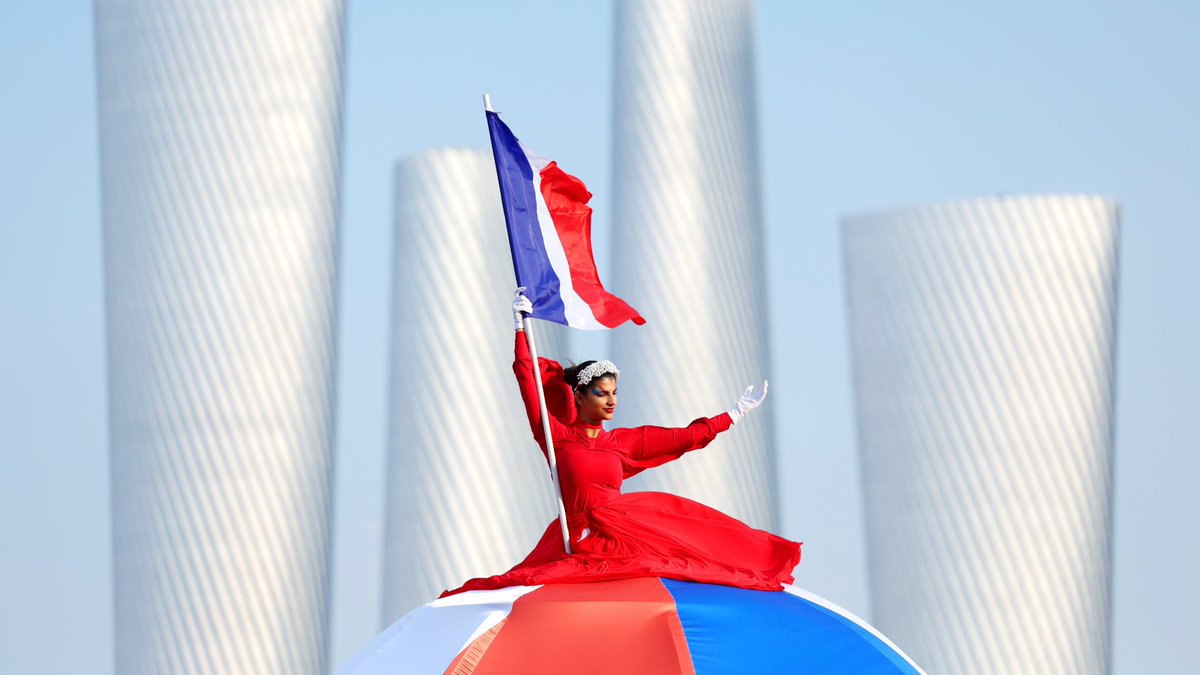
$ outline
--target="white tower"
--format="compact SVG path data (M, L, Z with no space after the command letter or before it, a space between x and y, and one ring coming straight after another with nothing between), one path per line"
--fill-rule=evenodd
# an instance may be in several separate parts
M382 622L385 626L406 612L472 577L503 573L524 557L556 514L547 466L532 437L512 371L514 338L510 305L515 284L493 158L488 151L440 148L400 161L395 173L395 231L389 453ZM561 359L566 329L533 321L540 355Z
M1118 215L1113 201L1088 196L1034 196L970 200L845 219L844 235L875 624L932 673L1102 673L1108 672L1113 392Z
M613 338L613 358L622 370L620 424L679 425L729 409L747 384L760 384L769 373L768 324L762 268L764 257L759 195L754 49L754 3L748 0L621 0L616 10L613 214L613 288L648 318L645 327L617 329ZM775 490L773 484L772 407L769 403L705 450L631 481L634 488L666 490L696 499L762 528L775 526Z
M213 0L208 2L99 0L95 4L104 218L114 543L116 673L322 673L326 666L330 477L334 388L334 346L343 15L341 0Z

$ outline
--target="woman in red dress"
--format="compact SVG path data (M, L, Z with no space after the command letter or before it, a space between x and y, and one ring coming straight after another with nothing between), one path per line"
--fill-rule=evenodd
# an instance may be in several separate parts
M618 369L608 361L588 361L567 370L547 359L539 359L539 373L543 380L563 500L565 504L572 554L565 554L559 521L552 522L530 555L505 574L472 580L445 595L464 591L561 582L599 581L651 576L775 591L793 580L792 571L800 558L800 544L753 528L718 511L681 497L657 492L620 493L622 480L701 448L763 402L767 391L766 382L757 394L749 387L731 410L713 417L697 419L684 428L640 427L605 430L602 423L612 419L617 401ZM524 315L533 309L519 289L513 304L516 336L514 369L534 437L546 455L534 369L523 328Z

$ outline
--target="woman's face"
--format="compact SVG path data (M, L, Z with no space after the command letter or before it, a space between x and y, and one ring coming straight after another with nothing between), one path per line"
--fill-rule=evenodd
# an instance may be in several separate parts
M610 376L600 378L584 389L575 393L576 401L579 407L579 415L582 420L593 423L612 419L617 401L617 380Z

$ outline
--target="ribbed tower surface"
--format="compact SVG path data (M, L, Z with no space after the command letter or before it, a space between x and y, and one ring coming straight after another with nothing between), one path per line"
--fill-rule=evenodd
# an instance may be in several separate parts
M514 339L510 306L515 282L493 160L489 152L470 149L436 149L400 161L395 172L395 231L389 453L382 625L472 577L502 573L526 556L556 513L548 470L532 436L512 371ZM566 331L536 320L533 325L540 355L561 359Z
M678 425L728 409L749 383L760 384L769 374L762 224L760 218L754 54L755 10L749 0L660 0L616 3L613 217L613 288L649 320L643 328L624 327L613 333L613 358L622 370L620 424ZM766 405L702 451L632 480L630 487L668 491L691 497L762 528L775 526L771 398Z
M1115 202L1091 196L992 197L845 219L844 235L875 624L932 673L1105 673L1109 666L1112 429L1118 222Z
M104 219L114 540L116 673L319 673L325 671L331 462L343 14L342 1L215 0L210 2L99 0L95 3Z

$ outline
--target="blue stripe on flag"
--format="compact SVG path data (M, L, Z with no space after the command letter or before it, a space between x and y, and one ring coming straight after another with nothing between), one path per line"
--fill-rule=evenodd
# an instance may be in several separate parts
M518 286L527 287L526 295L534 305L533 317L566 325L565 309L560 296L560 282L550 263L537 218L537 203L530 164L516 137L494 112L488 111L487 117L514 266Z
M825 608L784 592L759 591L663 579L663 584L673 596L697 675L715 675L752 673L891 674L917 675L917 671L898 654L875 636L855 623Z

